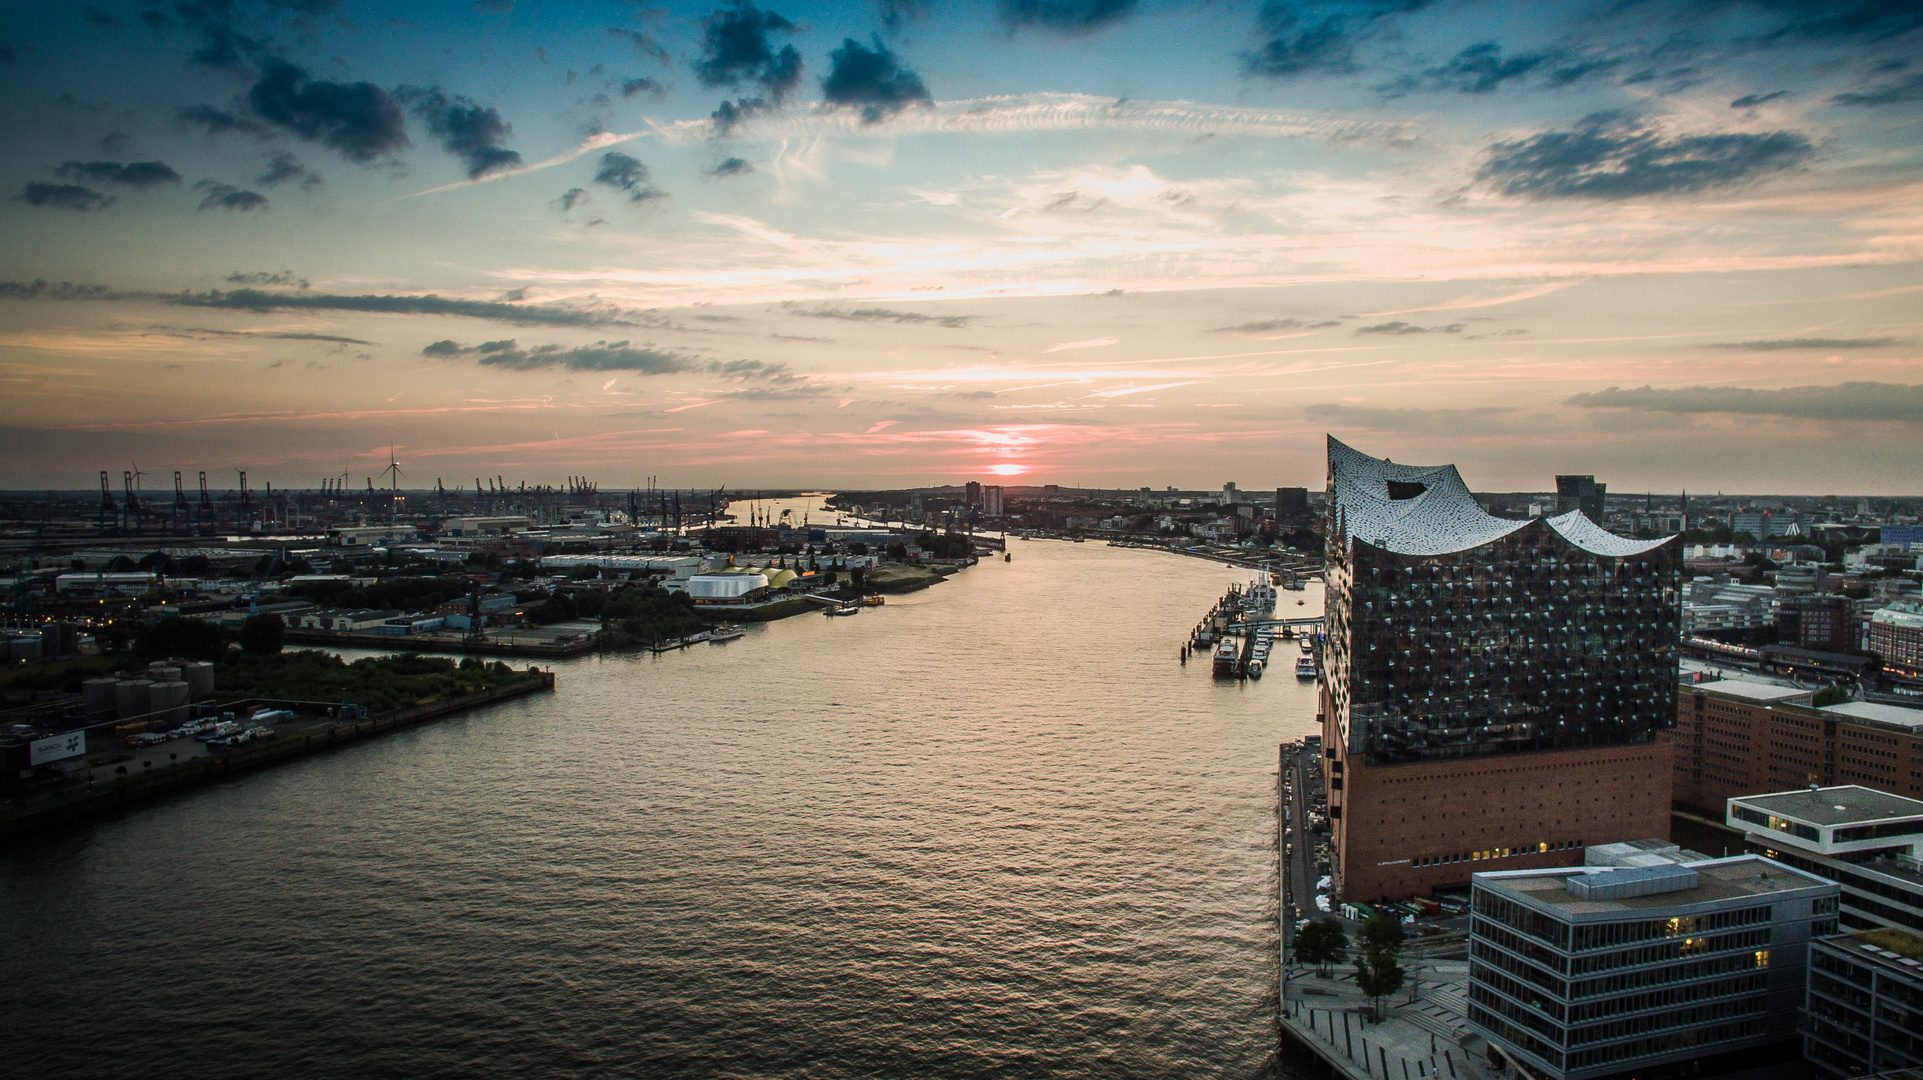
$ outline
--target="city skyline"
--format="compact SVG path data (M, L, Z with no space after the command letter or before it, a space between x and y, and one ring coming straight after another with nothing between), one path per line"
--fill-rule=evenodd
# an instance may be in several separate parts
M1912 65L1923 13L1877 2L1566 3L1521 12L1479 3L1143 4L1125 0L1006 0L998 5L453 3L412 7L404 20L370 4L146 2L12 12L0 21L0 120L16 149L0 177L0 371L10 402L0 488L91 488L98 469L248 471L279 486L378 474L392 445L411 487L484 475L708 488L892 488L972 481L1095 487L1319 486L1324 431L1411 461L1457 460L1485 491L1547 491L1557 473L1592 473L1623 495L1644 489L1875 496L1916 491L1923 466L1895 452L1923 427L1918 74Z

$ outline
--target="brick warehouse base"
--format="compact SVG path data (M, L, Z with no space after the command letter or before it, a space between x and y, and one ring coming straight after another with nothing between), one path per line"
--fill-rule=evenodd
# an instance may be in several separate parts
M1674 750L1666 744L1508 754L1455 761L1373 766L1349 759L1339 731L1325 730L1324 740L1335 855L1335 885L1343 901L1368 902L1429 895L1436 887L1468 885L1471 872L1532 869L1583 864L1585 846L1648 838L1669 838Z

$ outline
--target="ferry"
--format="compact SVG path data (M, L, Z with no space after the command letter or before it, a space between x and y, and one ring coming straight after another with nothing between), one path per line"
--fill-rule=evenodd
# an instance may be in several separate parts
M1310 656L1302 656L1297 659L1295 669L1298 679L1315 679L1318 674L1315 660Z
M855 604L845 604L827 610L827 614L831 617L838 616L850 616L858 614L861 609L859 605Z
M1251 582L1243 594L1243 605L1245 609L1259 615L1266 615L1272 613L1276 605L1277 593L1265 574Z
M1239 650L1234 639L1225 638L1220 643L1213 654L1213 675L1227 677L1235 676L1239 657Z
M711 630L708 641L718 643L743 637L746 633L745 628L730 625L725 623Z

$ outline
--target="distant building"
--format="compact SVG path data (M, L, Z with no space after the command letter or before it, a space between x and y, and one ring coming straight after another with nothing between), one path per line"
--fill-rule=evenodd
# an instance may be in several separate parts
M981 505L984 515L991 518L998 518L1005 515L1004 489L1001 485L983 486L981 493Z
M1885 666L1909 674L1923 673L1923 606L1913 602L1896 602L1873 614L1869 620L1867 648L1880 656Z
M1923 543L1923 525L1885 525L1880 528L1880 543L1894 545L1907 549Z
M1571 867L1474 874L1467 1022L1494 1047L1524 1067L1523 1075L1569 1080L1636 1074L1687 1062L1713 1073L1715 1058L1794 1039L1806 991L1809 941L1836 931L1837 885L1756 855L1645 867Z
M1606 484L1598 483L1592 475L1557 475L1556 480L1557 495L1556 513L1560 515L1579 510L1594 524L1601 525L1604 519L1606 496Z
M1803 1057L1834 1080L1877 1074L1896 1078L1896 1070L1923 1067L1923 937L1892 929L1825 937L1811 943Z
M1808 595L1794 597L1783 602L1777 614L1778 643L1809 648L1839 650L1855 648L1858 637L1853 604L1848 597Z
M967 508L972 509L981 506L983 485L978 482L970 481L965 484L965 496L964 503Z
M1241 494L1235 482L1228 482L1223 485L1222 492L1222 501L1224 505L1234 506L1239 503Z
M1771 534L1771 516L1767 511L1735 512L1731 517L1731 533L1745 533L1755 540L1760 541L1768 539Z
M1807 786L1852 783L1907 797L1923 796L1923 710L1860 702L1817 708L1812 704L1813 690L1727 677L1719 681L1685 684L1678 698L1676 723L1670 738L1674 745L1674 798L1677 805L1704 814L1719 815L1728 799Z
M1311 514L1306 487L1278 487L1276 491L1276 516L1279 521L1307 518Z
M1320 706L1337 886L1347 902L1399 898L1461 883L1493 861L1517 869L1579 862L1584 845L1668 834L1672 753L1657 739L1674 721L1679 559L1675 541L1631 541L1604 531L1580 512L1523 521L1494 518L1481 510L1454 466L1418 467L1371 458L1330 438L1326 552L1327 609Z
M1726 826L1743 833L1750 850L1841 884L1840 918L1842 927L1865 930L1881 926L1923 933L1923 827L1923 802L1855 785L1781 791L1727 800Z

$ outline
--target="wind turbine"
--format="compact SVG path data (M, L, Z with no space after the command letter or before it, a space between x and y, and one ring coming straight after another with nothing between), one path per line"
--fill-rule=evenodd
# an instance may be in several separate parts
M398 479L402 471L394 455L394 447L390 445L390 464L381 471L390 475L390 526L395 525L396 503L398 495Z

